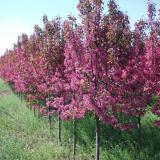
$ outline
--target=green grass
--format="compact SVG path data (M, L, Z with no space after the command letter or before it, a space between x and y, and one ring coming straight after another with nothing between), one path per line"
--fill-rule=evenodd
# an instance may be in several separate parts
M32 112L27 108L25 102L21 102L16 95L15 95L9 90L8 86L4 85L1 80L0 83L0 92L3 93L7 93L2 96L0 96L0 160L45 160L62 159L63 153L64 155L66 151L61 148L57 149L54 143L54 141L51 141L49 127L47 121L44 119L38 119L40 118L34 116Z
M0 80L0 160L72 160L72 122L62 122L62 144L60 147L57 143L57 123L56 118L52 118L52 128L51 132L50 132L47 118L38 118L38 116L34 116L33 112L28 109L25 101L21 102L19 98L14 94L12 92L9 87ZM144 117L142 119L142 123L141 146L140 150L137 150L135 144L136 135L134 130L128 133L115 130L111 127L103 124L101 124L101 156L100 160L160 160L160 129L153 127L152 123L157 117L149 113ZM95 122L94 118L91 114L87 114L86 118L77 120L77 156L76 160L90 160L94 159L95 151Z

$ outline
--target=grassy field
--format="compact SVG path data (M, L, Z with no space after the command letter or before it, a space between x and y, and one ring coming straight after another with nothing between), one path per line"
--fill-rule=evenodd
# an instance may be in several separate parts
M57 123L56 118L52 118L52 130L50 131L47 119L42 117L34 116L33 112L27 108L27 104L23 101L21 102L19 98L14 94L12 92L9 87L0 80L0 160L72 160L72 122L63 122L62 127L62 144L60 147L57 143ZM156 128L152 126L152 121L157 118L149 113L142 119L142 129L141 140L142 138L141 148L137 151L135 144L136 135L134 130L128 133L123 133L119 131L114 130L112 127L101 124L101 156L100 160L160 160L160 129ZM95 144L95 136L94 132L95 128L95 122L93 116L90 114L88 114L85 119L77 120L77 143L78 141L77 150L77 156L76 160L90 160L94 159Z

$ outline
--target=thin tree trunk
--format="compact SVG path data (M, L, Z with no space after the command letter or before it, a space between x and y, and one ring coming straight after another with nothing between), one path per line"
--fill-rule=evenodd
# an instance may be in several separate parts
M50 132L51 132L51 115L49 114L48 116L48 120ZM49 112L50 112L51 109L49 105Z
M21 103L22 101L22 93L20 91L19 96Z
M99 160L100 159L99 155L100 157L100 150L99 152L100 148L100 125L98 117L96 115L95 119L96 117L96 153L95 160Z
M142 117L138 116L137 125L137 147L139 150L141 143L141 118Z
M61 123L60 114L58 112L58 144L61 145Z
M23 99L23 93L22 92L20 97L21 99L21 103Z
M34 108L33 112L34 110L34 116L36 116L36 112Z
M50 114L51 110L51 108L52 107L48 106L48 120L50 132L51 134L51 128L52 128L51 124L51 120L52 118ZM48 93L48 100L50 100L50 95Z
M74 117L73 122L73 160L77 159L76 158L76 121Z

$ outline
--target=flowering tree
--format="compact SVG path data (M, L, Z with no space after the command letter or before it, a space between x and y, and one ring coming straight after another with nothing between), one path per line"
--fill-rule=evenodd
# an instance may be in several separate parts
M14 49L6 51L5 55L0 58L0 76L8 82L12 83L16 92L25 93L27 101L31 104L34 109L38 109L41 113L49 118L49 123L51 126L51 117L54 113L58 115L59 133L59 143L61 140L61 129L60 131L61 120L73 120L73 155L75 160L76 140L76 119L84 117L87 112L91 112L95 115L96 127L96 160L99 160L99 147L100 121L110 125L123 131L127 131L137 126L137 141L140 145L141 117L146 113L147 105L149 105L153 96L157 96L158 99L152 109L152 112L160 117L160 102L159 98L160 94L160 69L159 65L160 59L160 20L156 19L155 4L148 0L148 19L144 20L139 20L135 25L135 29L131 31L128 16L121 11L114 0L109 0L108 5L108 13L103 15L103 2L100 0L80 0L78 6L82 22L78 25L74 16L68 16L68 20L61 22L60 18L56 18L50 22L46 16L43 16L44 29L36 25L34 32L30 37L24 34L19 37L17 44L14 45ZM160 127L160 121L156 121L155 125ZM137 120L135 125L133 119ZM125 119L121 118L125 116Z

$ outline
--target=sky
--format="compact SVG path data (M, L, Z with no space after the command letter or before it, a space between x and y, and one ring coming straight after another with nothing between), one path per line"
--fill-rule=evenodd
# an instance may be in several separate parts
M67 16L67 15L72 14L71 13L77 17L78 17L78 11L76 7L78 3L79 0L2 0L0 6L0 55L3 55L6 49L10 49L13 47L13 43L17 43L17 37L23 33L30 35L33 33L34 25L37 24L43 27L42 22L42 17L45 13L48 16L49 20L53 19L54 17L59 16L66 20ZM120 8L128 14L130 18L131 25L132 27L134 23L141 18L145 18L147 15L147 8L146 1L148 0L116 0L116 1ZM157 9L159 9L160 7L160 0L154 0L154 1L157 5ZM108 1L109 0L103 0L105 3L105 7Z

